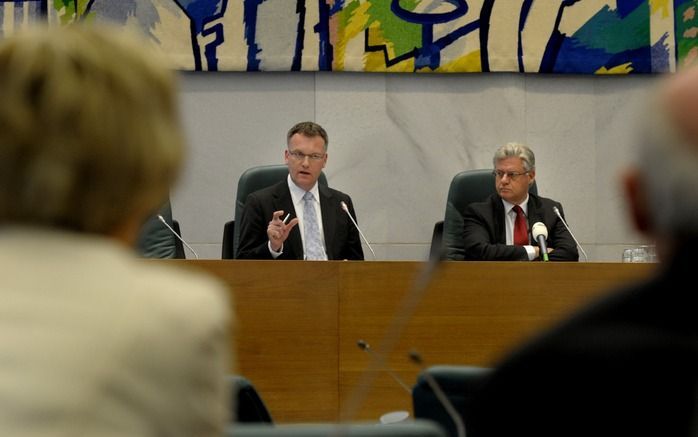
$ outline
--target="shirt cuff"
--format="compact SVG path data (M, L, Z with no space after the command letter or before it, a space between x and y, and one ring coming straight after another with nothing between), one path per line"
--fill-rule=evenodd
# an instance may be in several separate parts
M536 252L535 247L530 245L527 245L523 247L526 249L529 261L532 261L536 259Z
M278 252L274 251L271 246L271 242L269 240L268 242L268 248L273 259L275 259L279 257L283 252L283 244Z

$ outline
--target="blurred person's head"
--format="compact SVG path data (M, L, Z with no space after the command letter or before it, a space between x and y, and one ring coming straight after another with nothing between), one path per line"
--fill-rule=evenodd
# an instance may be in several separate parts
M692 68L672 76L662 84L647 110L640 129L640 142L637 166L625 173L624 182L634 223L637 229L656 241L661 257L670 256L675 247L684 241L698 238L698 68Z
M319 124L308 121L298 123L291 128L287 134L287 149L285 152L285 162L289 169L289 173L293 182L306 191L310 190L314 186L327 162L327 157L328 137L326 131Z
M72 25L67 27L37 28L21 32L0 42L0 223L56 227L77 231L132 238L143 220L163 203L179 171L183 157L183 137L179 124L173 74L165 68L164 60L143 48L145 44L120 30L107 27Z
M514 204L519 204L525 200L528 194L529 188L533 183L535 179L535 156L531 149L522 144L516 143L507 143L499 148L494 154L493 161L495 180L495 187L498 195L503 199Z

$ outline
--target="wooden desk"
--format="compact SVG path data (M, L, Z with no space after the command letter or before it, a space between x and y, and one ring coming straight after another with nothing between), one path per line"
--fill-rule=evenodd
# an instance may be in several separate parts
M370 357L355 345L362 338L377 350L400 302L424 264L416 262L337 262L188 260L166 262L202 268L219 277L230 286L234 299L238 324L233 343L238 355L237 372L249 378L256 386L277 422L336 421L345 410L351 393L370 361ZM453 364L492 365L506 351L611 287L648 276L656 265L649 264L589 263L486 263L447 262L442 264L388 359L388 366L409 384L413 384L419 371L405 356L412 349L419 351L428 364ZM384 372L378 372L367 396L354 418L375 420L384 412L399 409L411 410L411 397Z

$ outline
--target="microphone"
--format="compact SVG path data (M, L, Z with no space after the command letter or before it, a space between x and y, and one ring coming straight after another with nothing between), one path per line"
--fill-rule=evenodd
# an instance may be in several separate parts
M572 237L575 242L577 246L584 256L586 262L588 262L588 257L586 253L579 242L574 235L566 222L562 216L559 210L556 206L553 206L553 210L554 212L561 221Z
M168 230L178 238L194 255L197 260L199 259L199 256L189 244L181 238L179 234L169 225L163 217L162 215L158 214L157 216L160 221L166 226Z
M548 236L548 232L547 228L543 222L537 222L533 224L531 232L534 239L538 242L540 250L540 254L543 261L549 261L547 250L547 246L546 241Z
M374 251L366 238L359 227L357 223L352 216L345 202L341 200L340 204L343 211L344 210L350 219L351 221L358 231L361 237L364 241L370 250L373 256L373 260L375 261L376 260L376 256Z
M435 395L440 404L442 405L451 418L455 425L458 437L466 437L465 425L461 417L436 380L426 369L424 363L420 354L413 350L408 355L411 361L420 367L423 376Z
M410 396L412 392L410 388L402 379L389 368L385 367L384 369ZM357 341L357 346L364 351L370 356L375 359L373 352L369 344L361 339Z

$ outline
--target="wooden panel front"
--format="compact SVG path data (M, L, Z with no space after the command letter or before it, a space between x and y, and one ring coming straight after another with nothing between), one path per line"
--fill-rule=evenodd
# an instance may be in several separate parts
M474 263L448 262L441 265L430 286L421 298L417 309L397 341L393 353L387 358L387 365L409 385L414 383L419 370L407 357L410 350L417 350L428 364L461 364L491 366L507 351L609 288L622 282L646 275L652 265L597 263ZM347 405L361 376L370 363L369 357L356 346L357 339L363 339L378 349L399 305L424 264L397 262L374 262L342 268L340 303L340 408L342 413L352 407ZM384 371L378 371L372 389L354 418L375 420L383 413L396 409L411 410L411 397Z
M219 277L231 287L238 324L232 340L238 357L235 372L244 375L254 383L277 422L336 421L350 410L349 400L360 378L365 375L371 358L355 345L362 338L377 351L381 348L385 331L424 263L412 262L334 262L201 260L197 261L167 261L171 263L202 268ZM645 277L655 268L650 264L589 263L497 263L447 262L441 265L387 360L387 367L396 372L408 384L413 384L419 371L405 356L412 348L421 353L427 364L455 364L492 365L503 353L601 293L620 283ZM383 369L368 375L375 377L367 396L360 399L352 418L374 420L387 411L399 409L411 410L411 398Z
M337 417L338 403L338 295L337 264L327 262L202 260L185 262L209 271L225 281L232 290L238 330L232 335L231 348L237 351L237 365L233 371L246 377L255 385L270 411L274 420L280 422L334 421Z

